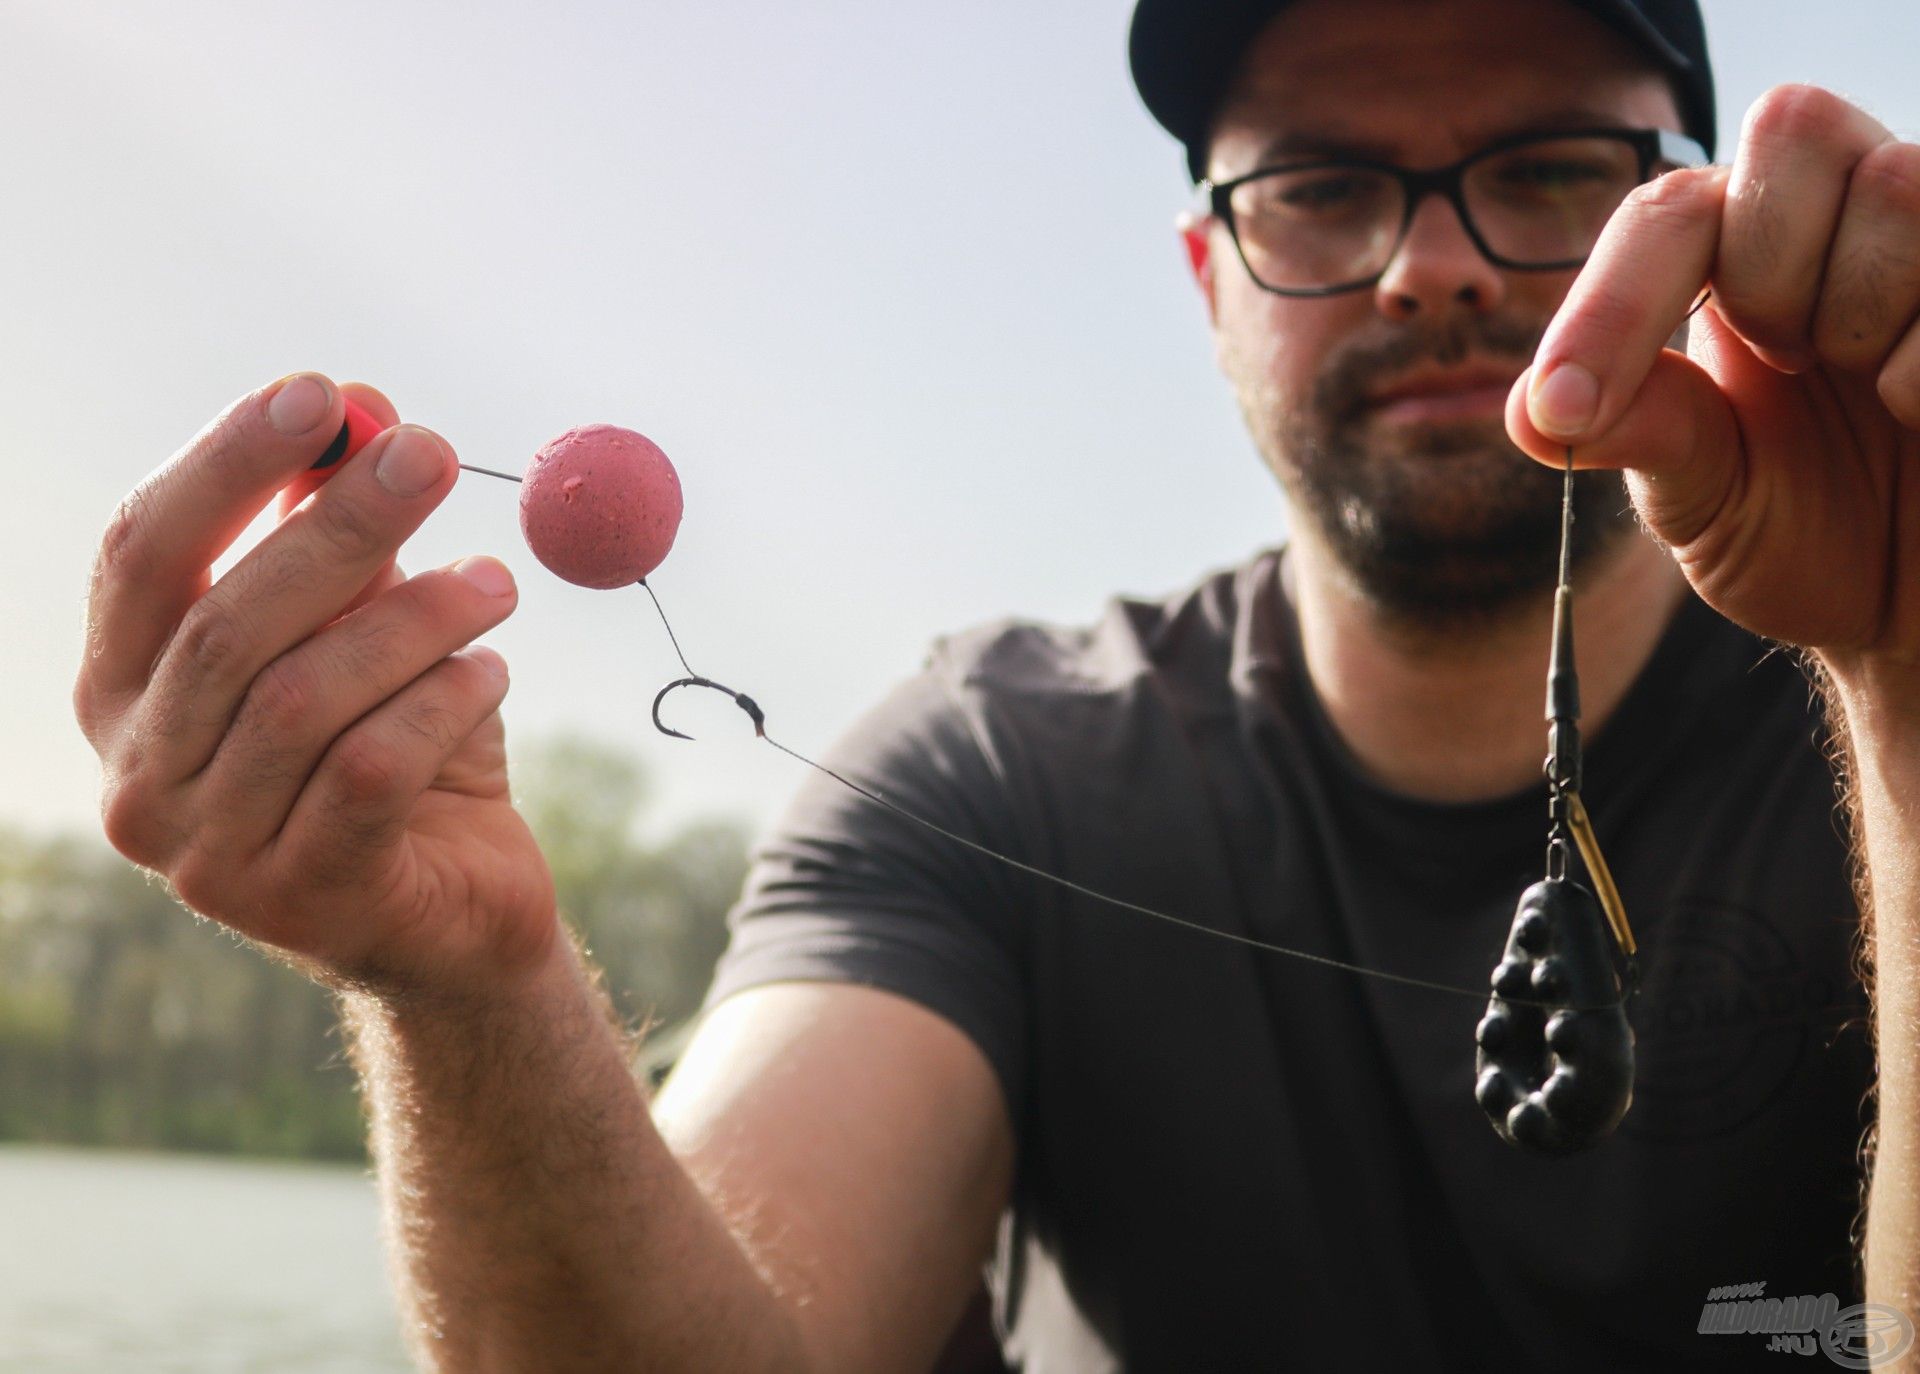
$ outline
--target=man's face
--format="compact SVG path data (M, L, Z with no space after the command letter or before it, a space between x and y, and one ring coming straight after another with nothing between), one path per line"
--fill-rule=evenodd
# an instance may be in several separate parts
M1213 315L1218 354L1262 452L1285 486L1295 514L1328 547L1355 587L1388 615L1429 624L1495 615L1554 579L1559 477L1525 458L1506 438L1501 417L1505 398L1575 274L1502 270L1482 257L1445 199L1429 197L1378 285L1327 298L1288 298L1265 291L1249 277L1222 225L1191 231L1188 242ZM1219 111L1208 170L1215 182L1296 157L1358 155L1417 169L1450 164L1507 135L1588 127L1681 127L1667 79L1621 37L1573 5L1526 0L1298 0L1256 39ZM1632 517L1618 475L1595 472L1577 484L1575 557L1583 561L1632 534Z

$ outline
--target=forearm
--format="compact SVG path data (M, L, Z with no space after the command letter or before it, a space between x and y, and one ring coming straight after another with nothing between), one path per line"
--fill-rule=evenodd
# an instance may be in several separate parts
M1878 1069L1876 1138L1873 1146L1865 1234L1866 1297L1920 1314L1920 669L1829 661L1827 694L1843 736L1845 769L1866 926L1865 947L1873 979L1873 1029Z
M535 977L485 1004L465 999L343 997L344 1010L369 1105L372 1143L409 1343L423 1366L436 1370L803 1369L795 1323L656 1132L605 999L564 939Z

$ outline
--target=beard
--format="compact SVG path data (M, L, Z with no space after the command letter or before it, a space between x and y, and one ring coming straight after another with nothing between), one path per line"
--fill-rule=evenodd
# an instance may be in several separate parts
M1295 518L1309 522L1354 590L1391 623L1428 630L1452 630L1504 619L1557 584L1562 476L1523 454L1507 437L1499 419L1387 427L1374 421L1367 393L1421 363L1452 367L1471 359L1523 366L1530 361L1544 327L1493 318L1473 318L1443 330L1396 329L1389 337L1356 340L1331 358L1301 407L1292 405L1267 374L1230 349L1225 360L1249 429L1286 492ZM1638 528L1620 473L1595 470L1575 474L1570 561L1575 568L1588 566Z

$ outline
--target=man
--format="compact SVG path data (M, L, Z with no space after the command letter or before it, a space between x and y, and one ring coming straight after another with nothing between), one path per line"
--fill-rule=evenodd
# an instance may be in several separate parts
M1756 1345L1695 1331L1708 1289L1746 1282L1851 1301L1861 1108L1872 1075L1849 964L1856 921L1805 687L1791 661L1709 611L1810 650L1850 746L1877 966L1879 1150L1866 1226L1866 1296L1920 1310L1915 925L1920 607L1906 592L1920 531L1903 463L1920 457L1920 154L1832 95L1784 88L1754 107L1730 170L1673 170L1681 132L1711 144L1711 94L1692 5L1475 0L1300 0L1251 8L1146 0L1136 20L1135 75L1219 195L1184 234L1227 375L1298 516L1292 544L1159 604L1123 603L1087 632L1007 625L953 638L840 746L837 765L922 815L1025 862L1218 929L1443 982L1481 986L1543 843L1541 682L1553 575L1557 479L1524 459L1622 469L1647 540L1604 475L1582 483L1576 570L1591 752L1586 790L1644 944L1639 1100L1616 1136L1578 1158L1543 1162L1502 1145L1471 1101L1474 1002L1363 980L1115 910L957 847L822 780L807 784L756 866L705 1021L651 1112L580 959L559 932L545 865L506 799L497 655L459 648L512 610L512 585L490 559L400 581L390 555L451 485L450 453L426 431L396 427L211 588L215 551L339 429L340 388L302 375L242 400L126 504L103 542L76 709L107 764L107 833L199 910L283 951L341 990L364 1078L415 1350L434 1368L911 1369L933 1359L989 1255L1010 1352L1028 1368L1658 1367L1751 1361ZM1525 236L1551 204L1618 203L1597 246ZM1661 348L1709 281L1689 359ZM1437 194L1399 197L1433 168L1458 169Z

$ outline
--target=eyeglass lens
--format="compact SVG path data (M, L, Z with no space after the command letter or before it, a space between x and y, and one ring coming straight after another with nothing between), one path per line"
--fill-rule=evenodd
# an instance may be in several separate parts
M1398 244L1407 215L1405 184L1390 171L1358 165L1324 164L1258 176L1231 189L1230 199L1234 228L1250 271L1262 284L1281 289L1309 290L1368 280L1385 270ZM1459 185L1469 223L1491 255L1514 267L1561 265L1585 259L1614 210L1642 178L1639 154L1629 141L1602 137L1569 137L1534 141L1488 153L1463 168Z

